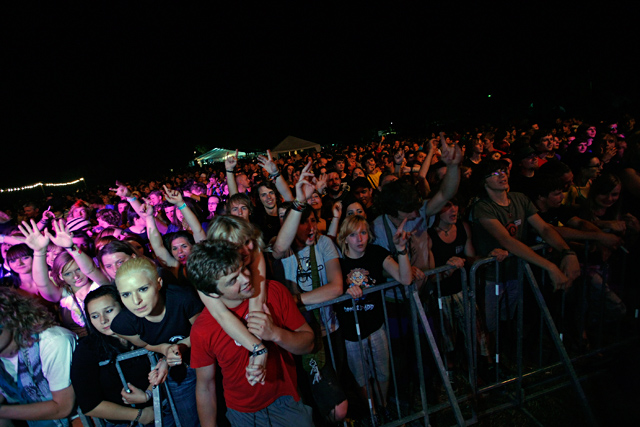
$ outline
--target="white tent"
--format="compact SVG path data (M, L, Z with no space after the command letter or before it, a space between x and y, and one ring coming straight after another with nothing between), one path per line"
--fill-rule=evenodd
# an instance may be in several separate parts
M215 148L197 157L193 161L194 165L196 163L200 165L209 164L219 162L224 162L225 158L229 155L235 155L235 150L232 150L220 148ZM247 156L246 152L238 151L238 158L243 158Z
M281 154L288 154L286 155L299 154L301 151L306 150L313 149L317 152L321 151L321 145L295 137L290 135L283 140L275 147L271 150L271 154L276 157Z

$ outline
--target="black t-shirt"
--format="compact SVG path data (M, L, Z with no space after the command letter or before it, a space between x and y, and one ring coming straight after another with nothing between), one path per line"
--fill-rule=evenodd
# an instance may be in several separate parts
M101 351L97 343L97 339L91 335L80 340L73 354L71 370L71 379L76 395L77 402L84 414L96 408L102 401L106 401L122 405L121 391L123 387L118 374L114 360L104 366L99 366L100 362L110 358ZM150 369L149 358L145 355L120 362L121 367L126 381L143 390L149 387L148 376ZM117 338L109 337L103 338L113 342L114 346L120 347ZM114 424L122 424L122 420L110 420ZM149 401L141 406L150 406L153 401ZM122 348L123 353L128 349Z
M467 235L466 230L462 222L458 221L456 224L456 239L450 243L445 243L440 237L436 229L432 228L427 230L432 240L432 251L434 258L435 266L444 266L450 258L456 256L464 259L465 255L464 251L467 239ZM462 291L461 276L459 269L454 271L452 275L446 278L441 277L440 286L441 296L448 296Z
M122 310L112 322L111 329L118 334L126 336L139 335L144 342L151 345L156 345L166 343L176 343L182 339L190 336L191 324L189 319L202 311L205 306L193 292L175 285L167 285L165 297L166 312L162 320L156 323L136 316L128 310Z
M344 292L352 285L359 285L365 288L384 283L386 280L383 275L383 261L391 254L387 250L377 245L369 244L363 257L356 259L345 257L340 259L343 278ZM355 301L360 328L361 338L365 338L380 328L384 321L384 315L381 296L379 292L374 292ZM338 316L341 331L345 339L349 341L357 341L358 339L353 312L352 300L348 300L342 303L336 304L335 309Z
M255 210L254 214L251 218L251 222L257 226L262 231L263 235L263 241L267 246L273 237L277 236L281 226L279 216L274 216L268 215L262 206L258 206Z

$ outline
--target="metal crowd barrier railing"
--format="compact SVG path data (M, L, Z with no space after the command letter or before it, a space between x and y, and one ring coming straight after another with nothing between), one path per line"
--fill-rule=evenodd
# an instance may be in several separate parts
M147 356L149 359L151 370L153 370L158 362L156 353L143 349L138 349L132 351L120 354L115 358L115 366L124 389L129 390L128 384L120 365L122 361L134 358ZM159 387L153 386L154 423L156 427L163 427L162 408L162 400ZM168 385L165 381L163 384L167 400L171 410L176 427L181 427L181 423ZM78 407L78 413L82 421L83 427L92 427L87 418ZM92 417L95 426L104 426L103 420L98 418ZM106 360L99 363L102 366L107 365L113 362L112 360Z
M501 369L500 317L500 303L496 304L496 335L494 352L495 372L495 382L478 387L478 322L476 304L478 283L484 283L479 272L481 268L496 268L496 283L500 283L500 266L494 257L479 259L470 268L469 278L464 268L460 269L464 307L464 340L470 393L455 395L447 369L447 354L441 351L425 309L428 304L428 298L421 299L419 291L413 286L405 287L393 281L365 289L363 294L380 293L383 305L385 331L389 339L390 369L393 398L396 414L395 419L387 420L385 426L399 426L415 420L421 420L428 426L430 415L449 408L457 425L469 425L477 422L478 418L507 408L516 407L532 417L522 406L525 402L561 387L572 385L581 403L585 420L588 425L597 425L581 384L573 363L578 360L603 350L601 343L602 332L599 332L598 349L593 351L570 358L564 345L565 333L565 292L561 290L560 316L554 320L531 266L522 259L518 259L518 297L516 315L516 374L507 378ZM402 410L397 364L408 358L409 354L399 354L394 345L390 328L388 304L409 304L411 325L410 344L416 351L415 359L420 393L420 407L415 410ZM539 355L538 368L525 372L523 360L524 302L525 280L528 284L536 305L540 312ZM421 342L428 346L449 403L427 402L427 387L425 382L424 359ZM430 313L430 317L439 324L438 336L442 339L445 335L441 289L441 275L455 267L446 265L425 272L426 275L435 277L434 295L438 313ZM515 386L515 392L508 394L510 401L479 412L473 404L481 396L506 386ZM559 385L549 385L546 391L538 391L525 397L524 379L532 387L551 383L548 377L538 382L532 382L535 375L561 367L565 368L566 374L555 377L555 381L570 379ZM351 301L357 330L361 361L366 368L364 357L364 343L360 334L356 302L347 294L324 303L305 306L308 312L347 301ZM543 366L542 359L543 325L559 356L559 361ZM374 413L374 394L367 382L367 397L372 425L382 425ZM327 340L332 363L336 367L334 351L331 340ZM540 281L543 288L551 285L543 273ZM638 320L638 300L632 302L636 321ZM389 302L389 290L394 290L399 297ZM583 273L583 294L589 290L586 277ZM537 251L546 251L544 244L531 247ZM585 298L582 298L578 309L583 315ZM461 410L461 403L466 403L466 419ZM601 312L599 330L603 328L604 317ZM326 318L320 317L326 329ZM578 331L582 330L583 325L578 325Z

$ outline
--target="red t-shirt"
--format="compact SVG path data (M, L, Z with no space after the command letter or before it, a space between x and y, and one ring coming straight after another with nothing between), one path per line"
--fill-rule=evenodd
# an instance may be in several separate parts
M299 401L295 363L292 355L272 342L264 341L268 349L266 377L265 384L252 386L246 380L245 369L249 362L249 351L233 340L214 319L206 308L193 325L191 331L191 366L197 368L209 366L217 362L222 372L224 393L227 407L240 412L256 412L265 408L282 396L290 396ZM283 285L275 281L267 281L267 302L274 324L285 329L293 331L304 325L305 320L296 306L290 293ZM231 311L246 323L245 317L248 313L248 299Z

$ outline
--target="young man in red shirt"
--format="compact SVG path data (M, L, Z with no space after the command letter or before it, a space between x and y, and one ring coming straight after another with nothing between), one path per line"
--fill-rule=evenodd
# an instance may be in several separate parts
M256 290L250 280L251 275L244 266L237 246L225 241L203 241L192 250L188 265L188 274L206 307L209 298L219 298L229 310L241 319L246 319L248 330L265 341L249 352L227 335L208 310L204 310L192 327L191 334L191 363L197 374L196 396L199 419L203 427L215 427L217 414L215 373L217 362L223 375L224 396L228 410L227 417L233 426L262 425L304 427L313 425L310 408L303 404L297 391L297 378L293 355L306 354L312 350L314 333L302 316L288 290L280 283L273 281L267 282L267 294L263 312L249 312L248 299L254 296ZM267 356L266 369L252 362L253 358Z

